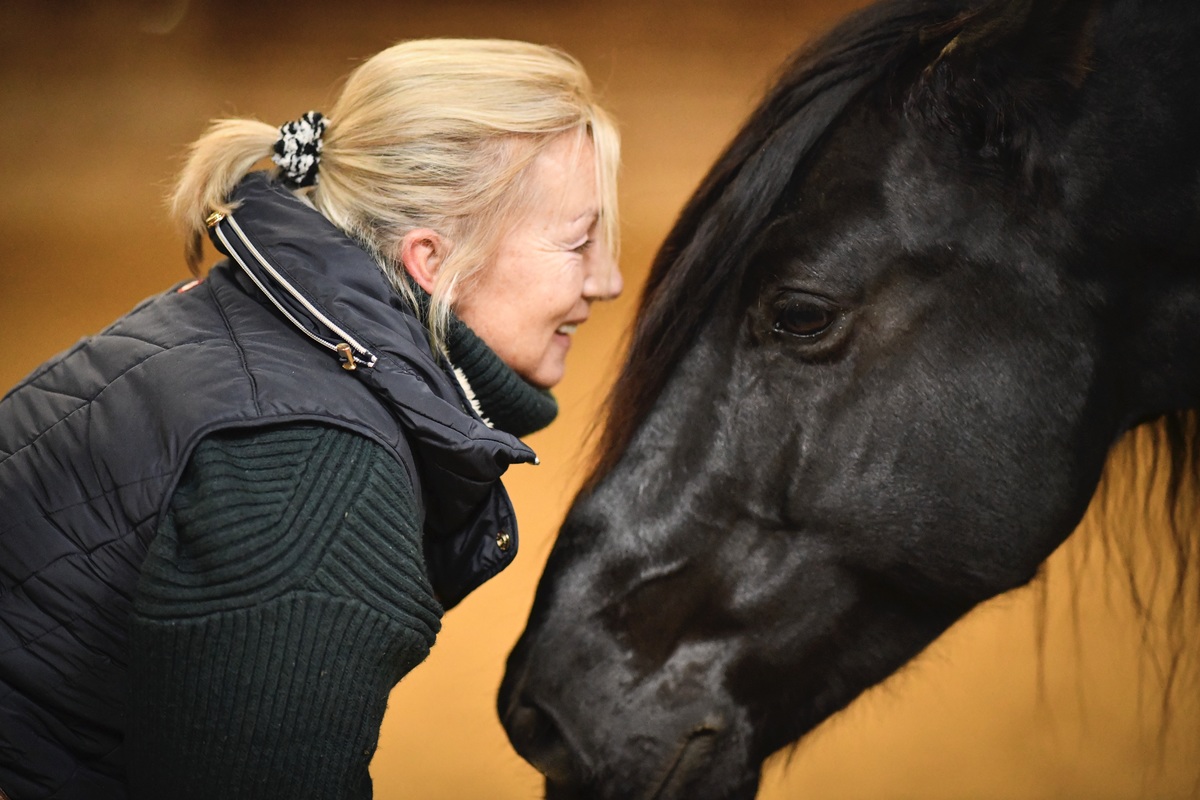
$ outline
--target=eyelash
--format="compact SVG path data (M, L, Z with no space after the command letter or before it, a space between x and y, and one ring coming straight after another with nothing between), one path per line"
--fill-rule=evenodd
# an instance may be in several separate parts
M585 252L590 248L594 241L590 236L582 243L576 247L572 248L572 252L581 254Z

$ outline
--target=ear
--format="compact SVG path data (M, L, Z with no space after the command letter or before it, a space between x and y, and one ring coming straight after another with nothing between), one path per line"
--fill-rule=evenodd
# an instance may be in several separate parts
M449 244L442 236L432 229L414 229L404 236L399 246L399 260L412 280L426 292L432 294L438 272L448 252Z
M925 67L906 102L908 110L957 140L959 145L985 156L1025 160L1037 138L1038 126L1051 121L1070 100L1090 72L1093 21L1097 11L1095 0L991 0L940 25L922 31L921 41L931 48L932 61Z

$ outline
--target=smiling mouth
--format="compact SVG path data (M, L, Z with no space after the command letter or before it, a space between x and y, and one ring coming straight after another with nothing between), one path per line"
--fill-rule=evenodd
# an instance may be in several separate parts
M568 336L573 335L577 329L578 325L577 323L573 324L563 324L556 329L556 332Z

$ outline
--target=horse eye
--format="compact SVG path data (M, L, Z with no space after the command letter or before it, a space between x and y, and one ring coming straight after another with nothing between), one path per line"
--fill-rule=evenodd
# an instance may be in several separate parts
M804 338L814 338L824 333L833 325L837 315L834 309L807 299L801 300L794 299L778 307L775 323L776 331Z

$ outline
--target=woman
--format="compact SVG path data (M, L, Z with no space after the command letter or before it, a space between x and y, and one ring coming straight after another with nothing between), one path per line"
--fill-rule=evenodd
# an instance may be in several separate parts
M173 202L196 271L205 234L227 258L202 277L147 301L105 330L42 366L0 401L0 790L13 798L370 797L369 765L390 688L427 655L444 611L510 562L517 549L516 525L499 477L511 463L536 461L519 437L546 426L557 412L549 389L561 379L571 335L595 302L619 294L615 189L618 137L577 62L553 50L517 42L437 40L404 43L374 56L353 73L328 119L312 112L280 129L243 119L218 123L193 146ZM279 165L271 174L251 170L268 155Z

